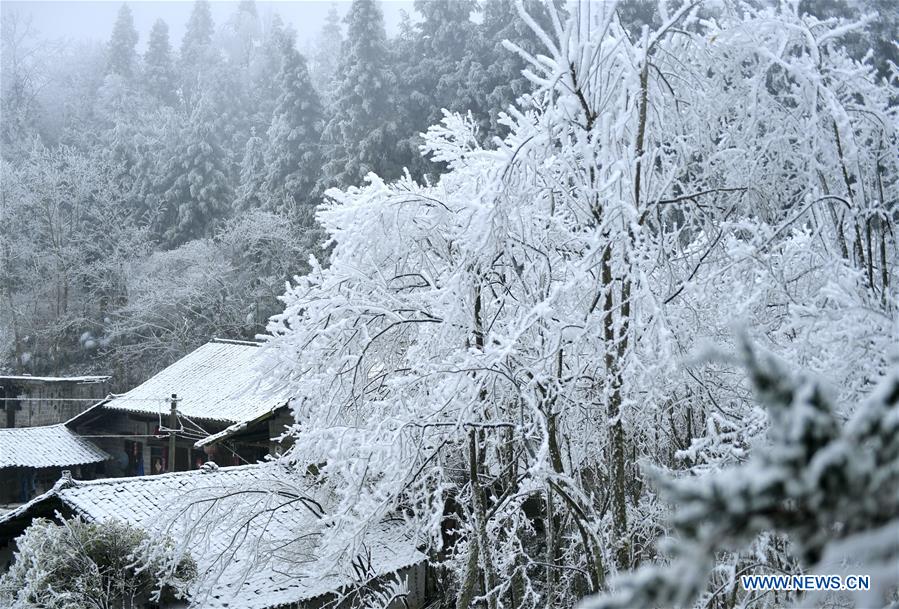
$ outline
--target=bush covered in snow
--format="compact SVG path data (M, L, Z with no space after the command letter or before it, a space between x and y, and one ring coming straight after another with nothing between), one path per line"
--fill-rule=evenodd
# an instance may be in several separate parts
M195 576L196 568L192 560L184 559L173 576L163 581L156 577L157 563L143 559L138 551L148 538L144 531L123 522L89 523L77 518L59 523L38 519L18 540L18 550L11 568L0 580L0 605L9 609L132 609L143 606L148 599L178 597L188 581Z

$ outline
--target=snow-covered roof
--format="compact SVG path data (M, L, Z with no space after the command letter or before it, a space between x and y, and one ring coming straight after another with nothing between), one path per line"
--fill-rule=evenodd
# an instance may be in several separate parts
M58 377L44 376L19 375L0 375L0 382L7 381L34 381L52 383L99 383L107 381L111 376L102 376L97 375L85 376Z
M229 439L238 434L260 423L265 421L274 415L278 408L274 408L269 410L260 412L256 417L235 423L229 426L220 432L210 435L195 442L194 446L197 448L202 448L206 446L211 446L221 441Z
M0 518L0 526L26 515L42 503L59 500L73 512L88 521L99 522L117 519L153 531L166 533L174 540L185 540L201 574L190 607L209 609L265 609L297 603L351 586L355 581L353 568L323 568L325 553L319 545L323 519L314 512L327 510L329 502L322 489L275 463L253 465L206 469L149 476L83 481L60 481L54 489ZM382 523L363 540L367 578L389 574L427 560L397 526ZM187 519L166 530L167 515L185 513ZM199 523L193 533L186 533L186 522ZM208 502L211 497L219 499L215 505ZM253 526L243 527L251 517ZM203 516L191 521L190 515ZM243 540L235 547L235 539Z
M48 426L0 429L0 467L29 467L34 468L57 467L65 467L105 461L110 458L106 453L88 441L78 436L62 424Z
M231 437L237 433L243 431L258 420L258 417L251 420L242 421L231 425L220 432L208 436L195 442L194 447L199 448L213 445L218 442ZM268 416L272 411L268 413L263 413L263 417Z
M215 339L200 347L126 393L113 396L101 405L102 408L155 415L166 415L170 408L168 400L172 394L178 394L178 412L189 419L199 419L233 423L251 419L285 404L289 395L268 374L271 368L260 368L259 343Z

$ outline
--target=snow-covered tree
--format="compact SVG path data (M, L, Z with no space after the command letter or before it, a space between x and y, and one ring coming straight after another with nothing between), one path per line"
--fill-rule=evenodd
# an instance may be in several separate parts
M161 19L157 19L154 23L150 32L147 51L144 55L144 62L143 85L148 93L167 105L173 105L177 102L176 83L176 77L169 38L169 31L167 23Z
M343 42L339 16L336 5L332 4L326 17L325 22L316 40L314 52L310 57L311 61L310 71L312 79L319 93L325 101L330 102L335 94L336 80L341 49Z
M171 552L171 545L161 547L156 558L149 561L139 552L148 538L144 531L118 521L99 524L85 522L76 518L58 524L44 519L38 519L18 538L15 559L9 571L0 578L0 600L7 609L68 609L76 607L135 609L144 605L157 590L161 590L163 598L170 601L179 597L196 573L195 563L188 557L183 558L167 580L157 580L155 573Z
M331 116L323 135L328 155L322 182L323 186L359 184L370 171L386 177L397 177L400 172L390 153L395 142L396 125L392 122L395 116L391 106L391 91L394 85L394 76L389 68L382 11L375 0L354 0L345 19L348 28L346 40L343 45L338 72L339 84L330 110Z
M72 148L61 147L53 149L37 148L18 167L4 162L2 198L0 205L0 252L3 258L0 292L4 295L2 322L15 337L15 365L24 371L59 371L75 360L86 359L77 338L86 331L97 331L104 309L122 295L121 265L132 256L140 256L146 246L146 234L129 222L131 212L124 203L127 199L118 181L121 169L101 156L88 156Z
M203 87L202 79L204 73L210 70L214 61L214 51L212 44L214 29L214 25L208 0L195 0L192 12L187 24L186 31L181 41L179 61L181 96L187 105L189 111L193 109L192 105Z
M421 134L427 127L440 121L443 109L454 111L477 110L478 104L472 102L473 91L469 81L469 68L477 27L470 17L476 6L474 0L416 1L415 9L423 18L413 26L410 22L404 33L393 44L398 82L403 83L396 95L396 101L407 136L396 144L404 154L403 163L417 179L426 173L435 173L436 168L420 155Z
M268 132L268 146L265 153L265 162L267 170L264 187L267 206L270 210L294 217L302 206L313 208L318 202L317 184L322 168L321 139L323 115L320 101L310 79L305 60L291 44L283 49L283 60L278 76L280 91Z
M137 67L137 56L136 47L139 37L134 25L131 9L127 4L122 4L115 23L113 29L108 48L108 73L117 75L127 80L131 80L135 75Z
M0 154L5 158L14 158L29 148L35 135L36 121L40 112L38 95L47 78L41 57L36 51L36 32L29 18L22 13L9 8L0 24L0 68L3 76L0 80L0 111L4 119L0 122Z
M573 6L567 18L550 4L547 29L519 6L520 15L543 45L539 55L510 45L525 59L535 94L501 119L509 134L493 150L481 146L475 119L451 114L429 131L424 148L449 170L434 184L419 185L407 177L392 183L372 174L364 186L332 191L317 216L334 243L327 265L316 264L285 293L285 312L272 320L270 353L295 395L296 443L287 458L315 465L342 500L329 533L331 550L351 553L359 533L389 514L404 517L411 529L428 535L447 572L457 607L571 606L583 595L606 588L609 574L652 558L664 506L645 484L637 462L645 458L679 469L736 458L768 425L758 421L749 392L733 366L698 365L680 361L703 340L729 341L731 320L743 318L755 340L833 380L847 396L860 397L886 368L886 350L895 340L896 245L886 225L897 195L896 130L889 94L837 42L852 26L797 14L795 5L703 15L693 3L659 7L659 25L634 36L622 26L612 4L585 2ZM731 426L706 432L716 410ZM742 436L732 430L743 421L755 423Z
M234 13L223 26L219 36L219 44L223 49L231 65L246 70L251 63L256 47L261 41L261 27L256 6L254 0L241 0Z
M240 177L235 204L236 210L260 209L264 206L263 201L266 173L264 140L253 132L247 142L241 164Z
M594 609L650 609L656 607L690 607L697 601L708 607L719 595L735 597L748 592L739 588L739 575L780 571L763 559L743 568L710 594L704 591L720 554L748 548L761 536L784 535L802 562L794 574L810 571L831 574L866 574L871 577L872 589L845 594L859 607L893 607L899 586L899 415L899 368L892 368L867 400L859 406L837 407L820 381L809 375L794 376L780 360L743 344L740 356L759 402L765 407L771 422L766 440L745 464L695 477L670 478L655 472L667 503L673 506L670 565L649 566L616 582L615 593L589 600L582 607ZM812 597L793 596L785 601L791 606L821 601ZM841 413L852 413L846 421Z
M214 103L210 94L205 94L194 103L194 110L178 138L177 145L171 156L166 160L164 201L165 209L164 215L160 220L164 240L171 245L178 245L190 239L210 235L216 224L230 213L232 202L232 188L229 178L228 160L221 143Z
M104 331L111 341L108 348L112 362L121 367L120 375L131 382L138 382L208 341L211 335L251 339L264 328L266 320L279 309L278 297L283 290L284 278L306 271L305 261L309 254L304 233L296 230L286 218L256 209L246 209L222 225L212 238L192 240L169 251L144 253L127 260L123 267L127 301L108 313L109 319Z
M522 95L531 91L534 86L523 73L528 65L522 56L503 47L503 41L508 40L529 53L534 54L541 52L541 43L534 32L522 18L513 0L488 0L482 4L483 18L473 45L467 79L473 92L469 96L467 107L474 112L480 126L479 131L487 141L494 135L504 135L504 130L499 121L499 116L505 107L513 103ZM538 22L550 28L549 16L541 3L528 0L526 10Z
M261 44L254 55L250 71L250 92L251 108L250 127L260 135L264 134L270 125L276 101L280 93L278 75L282 64L285 46L295 46L295 32L289 27L285 26L281 17L276 12L269 21L263 34Z

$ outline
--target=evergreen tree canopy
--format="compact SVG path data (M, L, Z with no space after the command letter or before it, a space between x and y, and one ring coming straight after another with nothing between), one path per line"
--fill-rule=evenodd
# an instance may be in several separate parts
M231 206L232 189L229 181L227 159L219 137L220 131L216 122L215 104L208 93L198 99L189 121L182 131L178 146L173 157L169 159L167 170L167 187L165 191L165 213L162 237L166 243L173 246L182 244L188 240L210 235L220 220L226 216Z
M472 12L478 8L475 0L416 0L414 7L424 20L413 25L410 21L404 21L401 34L393 43L399 81L403 84L397 95L398 112L402 115L406 136L398 144L398 153L414 177L437 173L438 165L420 155L420 147L423 142L421 134L431 125L441 122L443 110L464 111L478 107L473 101L478 95L478 91L472 87L469 78L471 56L474 51L473 44L477 38L477 25L470 18Z
M313 88L305 60L302 55L291 46L284 49L284 56L278 80L281 91L274 112L271 125L268 131L269 145L266 155L267 173L265 187L269 209L293 216L300 205L314 205L318 194L316 186L322 164L321 156L322 108L317 94Z
M482 134L498 134L503 131L497 117L499 113L522 95L532 90L532 83L521 73L527 66L521 56L505 48L503 41L508 40L532 55L541 51L541 44L534 32L525 22L516 8L514 0L489 0L484 3L483 22L480 29L481 35L474 54L470 79L479 93L471 99L471 107L477 116ZM549 16L544 6L536 0L527 0L523 3L528 13L539 24L549 31ZM480 109L477 104L484 104Z
M276 101L280 93L278 77L281 67L285 48L294 46L295 34L293 30L285 26L281 17L275 13L263 34L260 46L255 52L250 71L251 123L257 134L265 133L270 124Z
M261 198L265 182L266 167L264 155L265 151L263 139L256 135L254 130L247 142L241 164L240 181L234 208L239 211L263 208L263 203Z
M343 45L339 70L339 83L333 104L331 118L325 130L325 142L329 148L329 160L324 171L325 186L359 184L370 171L386 177L397 177L401 170L392 155L396 137L395 112L391 102L391 92L395 79L388 67L388 57L382 11L374 0L354 0L345 20L348 25L347 39Z
M247 69L252 59L255 46L260 42L261 28L255 2L251 0L241 0L235 12L225 24L222 34L222 45L229 59L229 63L242 69Z
M167 105L172 105L177 101L175 72L173 64L168 25L161 19L157 19L154 23L149 36L148 48L144 56L145 71L144 76L144 85L150 94Z
M337 10L336 5L332 4L316 43L311 72L312 79L317 89L324 100L329 103L333 95L339 62L342 43L342 35L339 16Z
M136 47L139 37L134 25L132 13L127 4L123 4L120 8L114 26L109 44L107 73L114 74L126 79L131 79L135 73L137 61Z
M214 25L208 0L196 0L181 43L180 54L182 94L189 107L191 102L195 97L200 85L199 80L203 72L209 69L213 54L211 48L214 31Z

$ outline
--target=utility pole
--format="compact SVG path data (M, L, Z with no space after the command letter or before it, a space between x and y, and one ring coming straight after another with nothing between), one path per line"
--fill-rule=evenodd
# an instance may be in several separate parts
M169 451L167 472L174 472L175 470L176 439L175 430L177 423L177 407L178 401L177 394L172 393L170 401L171 405L169 423Z

